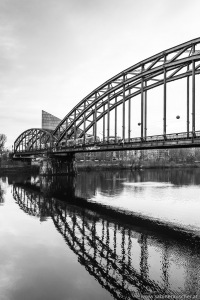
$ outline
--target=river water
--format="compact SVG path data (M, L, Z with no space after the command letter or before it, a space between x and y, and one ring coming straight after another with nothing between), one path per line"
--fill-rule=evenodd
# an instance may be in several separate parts
M25 175L11 175L0 178L0 300L27 300L46 299L50 300L117 299L200 299L200 169L174 169L167 170L113 171L91 172L80 172L76 178L64 176L56 177L45 177Z

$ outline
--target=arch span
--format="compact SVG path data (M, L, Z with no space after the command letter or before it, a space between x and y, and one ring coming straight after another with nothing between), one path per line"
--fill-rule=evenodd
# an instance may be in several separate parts
M14 152L23 152L38 151L42 151L50 149L53 147L53 143L56 143L55 137L52 135L52 131L38 128L32 128L25 131L15 140L14 145Z
M122 130L121 137L125 140L125 105L128 100L128 138L130 142L131 135L131 115L130 111L131 101L136 95L141 95L141 109L140 114L141 138L145 140L147 133L147 91L163 85L163 135L166 135L167 118L166 109L167 97L166 95L167 83L187 77L187 82L191 76L192 78L192 132L195 133L195 75L200 74L200 43L200 37L161 52L142 61L121 72L115 76L108 80L93 91L75 106L65 117L54 130L53 135L56 138L58 146L64 140L73 138L84 137L91 129L95 139L97 138L97 126L99 121L102 120L102 130L103 140L109 139L110 133L110 114L114 109L115 127L115 139L118 135L117 128L118 114L117 110L120 105L122 109ZM187 111L187 130L189 133L189 92L188 90Z

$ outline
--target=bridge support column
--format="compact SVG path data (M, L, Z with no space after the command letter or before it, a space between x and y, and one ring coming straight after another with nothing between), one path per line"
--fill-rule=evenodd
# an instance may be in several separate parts
M65 157L54 157L52 158L48 157L43 159L40 164L40 175L44 176L61 175L74 175L77 173L75 160L75 156L76 155L72 154Z

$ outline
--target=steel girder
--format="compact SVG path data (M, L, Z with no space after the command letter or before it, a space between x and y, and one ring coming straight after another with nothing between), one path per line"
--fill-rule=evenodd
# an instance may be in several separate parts
M25 152L45 150L51 149L53 146L53 142L56 142L55 137L52 136L52 131L37 128L33 128L25 131L15 140L14 145L14 152Z
M93 127L94 136L96 137L96 126L98 121L107 115L107 122L108 126L107 130L109 136L109 123L110 111L117 108L119 105L123 105L123 118L122 122L123 132L123 137L124 139L125 107L125 102L140 94L141 94L141 138L145 132L145 119L146 117L144 112L145 106L145 100L147 91L162 85L164 86L163 104L164 108L163 125L163 134L166 135L166 83L192 76L192 90L193 114L192 127L195 132L195 86L194 77L196 74L200 74L200 64L195 63L200 61L200 51L196 50L195 47L200 44L200 38L197 38L159 53L138 63L127 69L121 72L104 83L92 92L76 105L66 116L54 130L53 135L57 141L57 146L63 139L82 137L84 137L87 131ZM81 126L83 126L83 130L77 135L77 131ZM130 127L129 129L129 139L130 137Z

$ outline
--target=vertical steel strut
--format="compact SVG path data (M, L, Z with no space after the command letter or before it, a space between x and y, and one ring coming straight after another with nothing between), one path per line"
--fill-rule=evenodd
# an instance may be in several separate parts
M190 124L189 118L190 120L189 115L189 87L190 89L189 84L189 75L187 77L187 136L189 139L189 122ZM189 73L189 64L187 67L187 72Z
M85 138L86 132L85 134L86 124L86 116L85 112L86 106L86 102L84 102L84 137L83 135L84 143L85 145Z
M103 114L104 112L103 117L103 140L105 143L105 103L103 106Z
M108 103L107 108L108 106L107 121L107 141L109 141L110 131L110 94L108 94ZM110 88L110 84L108 84L108 91Z
M145 95L144 104L144 135L146 141L147 133L147 92L145 89L144 95ZM146 89L147 84L146 80L145 83L145 87Z
M124 142L125 138L125 74L123 74L123 106L122 111L123 109L122 114L122 138Z
M131 128L131 98L129 98L128 107L128 142L130 142ZM131 94L131 90L129 88L129 96Z
M97 130L96 115L97 114L96 103L95 103L94 118L94 139L96 143ZM97 93L95 93L95 100L97 100Z
M115 142L117 142L117 105L115 108ZM115 98L115 103L117 103L117 98Z
M166 136L166 72L167 74L166 69L164 65L164 84L163 97L163 134L165 138ZM166 54L164 57L164 63L165 65L166 59Z
M66 119L66 130L68 127L68 119ZM66 133L66 142L68 138L67 132Z
M32 141L33 139L33 130L31 135L32 137ZM37 148L37 145L36 146Z
M93 123L92 130L93 131L92 135L95 136L95 112L93 108L92 112L93 111L92 115L93 119Z
M143 104L144 100L143 98L144 94L144 80L142 76L141 81L141 141L143 138L143 128L144 124L143 123L144 107L144 102ZM144 69L144 65L142 65L141 69L141 73L142 73Z
M78 138L77 137L76 124L76 120L74 123L74 139ZM74 112L74 119L76 119L76 109Z
M195 131L195 62L193 59L192 64L192 131L194 137ZM195 45L193 45L193 54L195 51Z

